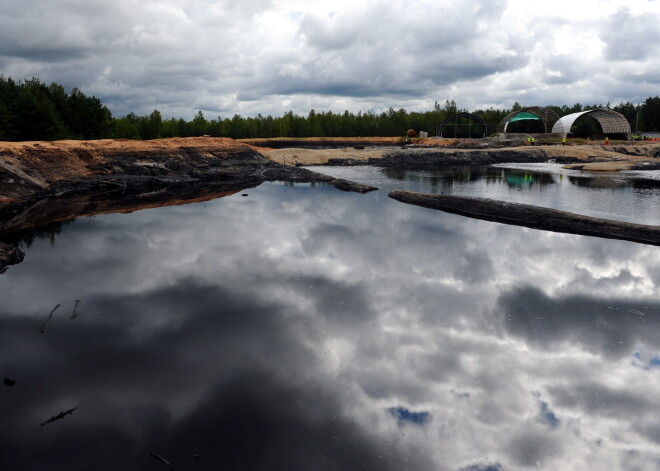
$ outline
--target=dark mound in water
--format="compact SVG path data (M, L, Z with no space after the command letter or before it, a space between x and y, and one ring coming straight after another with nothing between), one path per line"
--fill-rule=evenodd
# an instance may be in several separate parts
M596 218L563 211L524 204L504 202L488 199L446 195L417 193L408 191L394 191L389 194L390 197L402 202L474 218L550 231L624 240L653 245L660 245L660 226L653 226Z

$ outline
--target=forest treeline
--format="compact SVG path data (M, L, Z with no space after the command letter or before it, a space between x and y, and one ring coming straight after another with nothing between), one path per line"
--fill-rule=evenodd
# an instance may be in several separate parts
M145 117L131 113L117 119L96 96L88 96L76 87L68 93L63 86L55 83L48 85L35 78L22 82L0 76L0 140L20 141L27 140L90 139L109 138L148 139L209 135L216 137L247 138L294 137L372 137L403 136L409 128L435 135L440 131L439 126L445 119L461 111L454 100L446 100L443 104L435 103L433 109L421 112L409 112L404 109L389 109L379 114L371 111L354 113L311 110L305 117L289 111L278 117L269 116L244 117L236 114L232 117L207 119L200 110L190 121L179 118L164 119L157 109ZM551 106L560 116L589 109L608 107L624 115L631 125L631 129L652 132L660 131L660 97L648 97L643 104L623 103L614 106L596 105ZM516 101L511 109L500 110L492 108L469 111L487 121L489 133L495 132L500 121L510 112L522 108ZM477 125L473 126L468 120L456 122L467 126L453 129L464 133L468 126L473 136L484 131Z

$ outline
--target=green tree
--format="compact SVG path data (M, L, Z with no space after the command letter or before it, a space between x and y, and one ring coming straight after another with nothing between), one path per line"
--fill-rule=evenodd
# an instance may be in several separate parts
M130 139L141 139L136 122L137 124L137 119L132 119L132 117L128 116L114 120L113 124L112 137L119 139L119 138Z
M141 119L139 123L139 132L141 137L148 140L152 139L156 139L161 137L162 117L160 112L156 109L146 118Z
M456 102L453 100L446 100L445 103L444 109L446 113L446 117L449 117L454 115L458 113L458 108Z
M207 132L208 122L200 109L195 116L190 124L190 135L195 136L202 136L209 133Z
M641 111L640 120L644 125L640 124L641 131L656 132L660 131L660 97L648 97L641 106Z
M25 86L21 87L16 100L16 109L21 111L16 117L17 138L20 140L53 140L67 137L67 133L63 123L53 103L50 99L47 88L36 79L26 82Z
M623 115L627 119L631 126L631 130L634 132L636 128L638 115L640 107L630 102L625 102L614 106L612 109L617 112Z
M16 131L14 127L15 117L10 108L4 101L0 96L0 140L4 140L8 141L16 139Z

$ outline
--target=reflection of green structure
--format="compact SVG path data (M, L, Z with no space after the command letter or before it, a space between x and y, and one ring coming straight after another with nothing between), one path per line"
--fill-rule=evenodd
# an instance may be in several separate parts
M556 112L549 108L534 106L532 107L526 107L511 113L504 117L498 126L498 132L507 132L509 124L524 121L534 121L540 123L540 129L542 133L550 133L554 124L560 119Z
M505 175L505 180L509 186L518 187L528 186L534 183L535 181L534 175L527 173L519 174L508 172Z

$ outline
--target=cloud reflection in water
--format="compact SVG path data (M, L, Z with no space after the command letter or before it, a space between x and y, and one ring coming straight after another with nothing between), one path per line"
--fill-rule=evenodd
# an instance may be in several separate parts
M634 354L649 361L660 353L660 310L657 271L660 261L659 249L638 244L551 233L478 221L397 203L380 192L364 196L338 192L332 188L267 184L249 191L249 198L234 196L207 203L78 220L59 235L53 248L47 241L35 241L22 262L0 277L0 373L18 380L14 388L3 388L0 412L5 424L0 433L0 464L3 469L65 468L70 469L162 469L149 452L165 457L180 469L370 469L541 469L655 468L658 464L659 369L635 367ZM76 405L76 413L40 429L38 423ZM44 336L37 332L55 303L62 303ZM391 410L425 415L423 426ZM75 299L81 299L75 321L68 318Z

